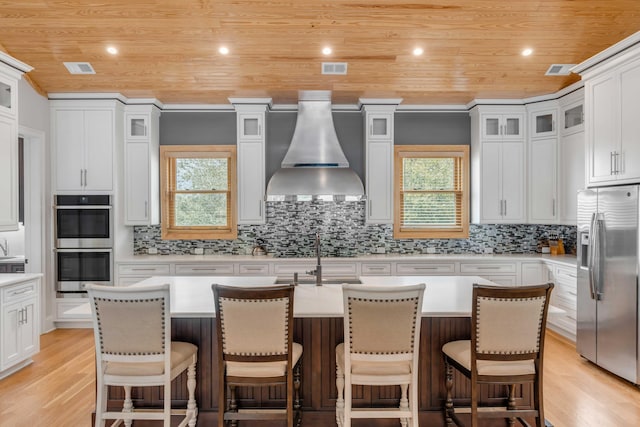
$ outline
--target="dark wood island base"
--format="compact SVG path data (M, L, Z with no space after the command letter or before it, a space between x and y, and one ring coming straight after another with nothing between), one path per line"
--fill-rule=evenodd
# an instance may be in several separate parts
M343 340L343 320L339 317L326 318L295 318L294 341L303 345L302 368L302 426L307 427L326 427L335 425L335 346ZM442 407L445 395L444 364L441 352L442 345L450 341L470 338L470 317L423 317L420 336L419 398L420 424L424 426L445 426ZM198 358L196 398L199 412L197 426L215 426L218 400L217 356L214 318L172 318L172 339L190 342L199 346ZM355 386L354 391L354 405L365 406L373 404L395 406L399 399L399 389L391 387L375 387ZM250 390L239 396L239 408L260 407L271 401L277 402L285 396L284 390L277 387L267 387L260 389ZM134 407L160 407L162 403L162 393L160 387L133 390ZM454 379L454 401L457 406L467 404L470 393L470 384L466 378L458 374ZM497 404L507 398L506 386L486 386L481 389L482 403L487 404ZM383 420L355 420L352 425L377 427L398 426L397 419ZM186 396L181 395L186 388L174 382L172 397L175 407L186 406ZM530 387L521 387L516 404L520 407L530 407L532 391ZM123 392L119 389L111 389L110 404L114 409L122 407ZM506 422L502 420L487 421L483 426L505 426ZM241 426L259 425L255 423L240 422ZM185 376L176 378L176 382L187 381ZM261 422L260 426L272 425ZM283 424L274 422L275 427Z

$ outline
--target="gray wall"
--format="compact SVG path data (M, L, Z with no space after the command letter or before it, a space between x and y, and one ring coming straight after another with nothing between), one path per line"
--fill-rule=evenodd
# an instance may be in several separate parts
M236 112L184 112L162 112L160 119L160 145L236 145ZM470 118L467 112L455 113L409 112L396 112L395 117L395 145L470 145ZM293 136L297 115L297 111L269 111L266 115L266 170L266 183L280 166ZM359 111L333 112L333 117L336 133L352 169L364 180L364 115Z
M163 112L160 117L160 136L159 134L160 145L236 145L236 114L234 111L226 112L181 112Z
M395 145L470 145L471 136L470 119L468 112L443 113L433 112L396 112L394 121Z

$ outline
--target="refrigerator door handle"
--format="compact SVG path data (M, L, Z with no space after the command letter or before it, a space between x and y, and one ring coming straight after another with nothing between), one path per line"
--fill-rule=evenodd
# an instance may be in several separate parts
M590 239L589 244L587 250L587 263L588 271L589 287L591 299L596 299L594 285L595 281L594 274L595 265L594 261L596 238L597 232L595 226L596 213L593 213L592 215L590 227Z
M602 259L602 245L604 234L604 215L601 213L596 213L594 222L595 240L594 265L595 274L593 284L594 299L600 300L602 296L601 288L600 284Z

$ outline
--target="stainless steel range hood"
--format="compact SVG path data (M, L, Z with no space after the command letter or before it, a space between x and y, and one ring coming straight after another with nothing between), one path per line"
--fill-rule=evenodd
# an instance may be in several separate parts
M334 127L331 110L331 91L300 91L299 96L297 121L291 143L279 169L272 177L267 186L266 201L273 201L341 200L356 201L364 198L364 188L358 175L351 169L338 140Z

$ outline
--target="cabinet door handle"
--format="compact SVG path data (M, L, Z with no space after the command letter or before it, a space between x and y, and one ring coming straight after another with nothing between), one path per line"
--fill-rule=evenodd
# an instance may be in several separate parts
M144 204L144 216L146 220L148 217L148 201L145 201Z
M260 200L258 201L259 207L258 205L259 209L259 213L258 216L261 217L262 217L262 203L264 203Z
M615 173L615 164L614 166L615 158L615 152L611 151L613 152L610 152L610 175L614 175Z
M371 198L368 202L369 212L369 216L373 215L372 214L372 201Z
M80 186L84 186L83 181L83 169L80 169Z
M84 186L86 187L88 185L87 182L87 169L84 169Z
M554 199L556 198L552 199L552 216L555 216L556 214L556 199Z
M507 201L505 198L504 203L504 216L507 216Z

